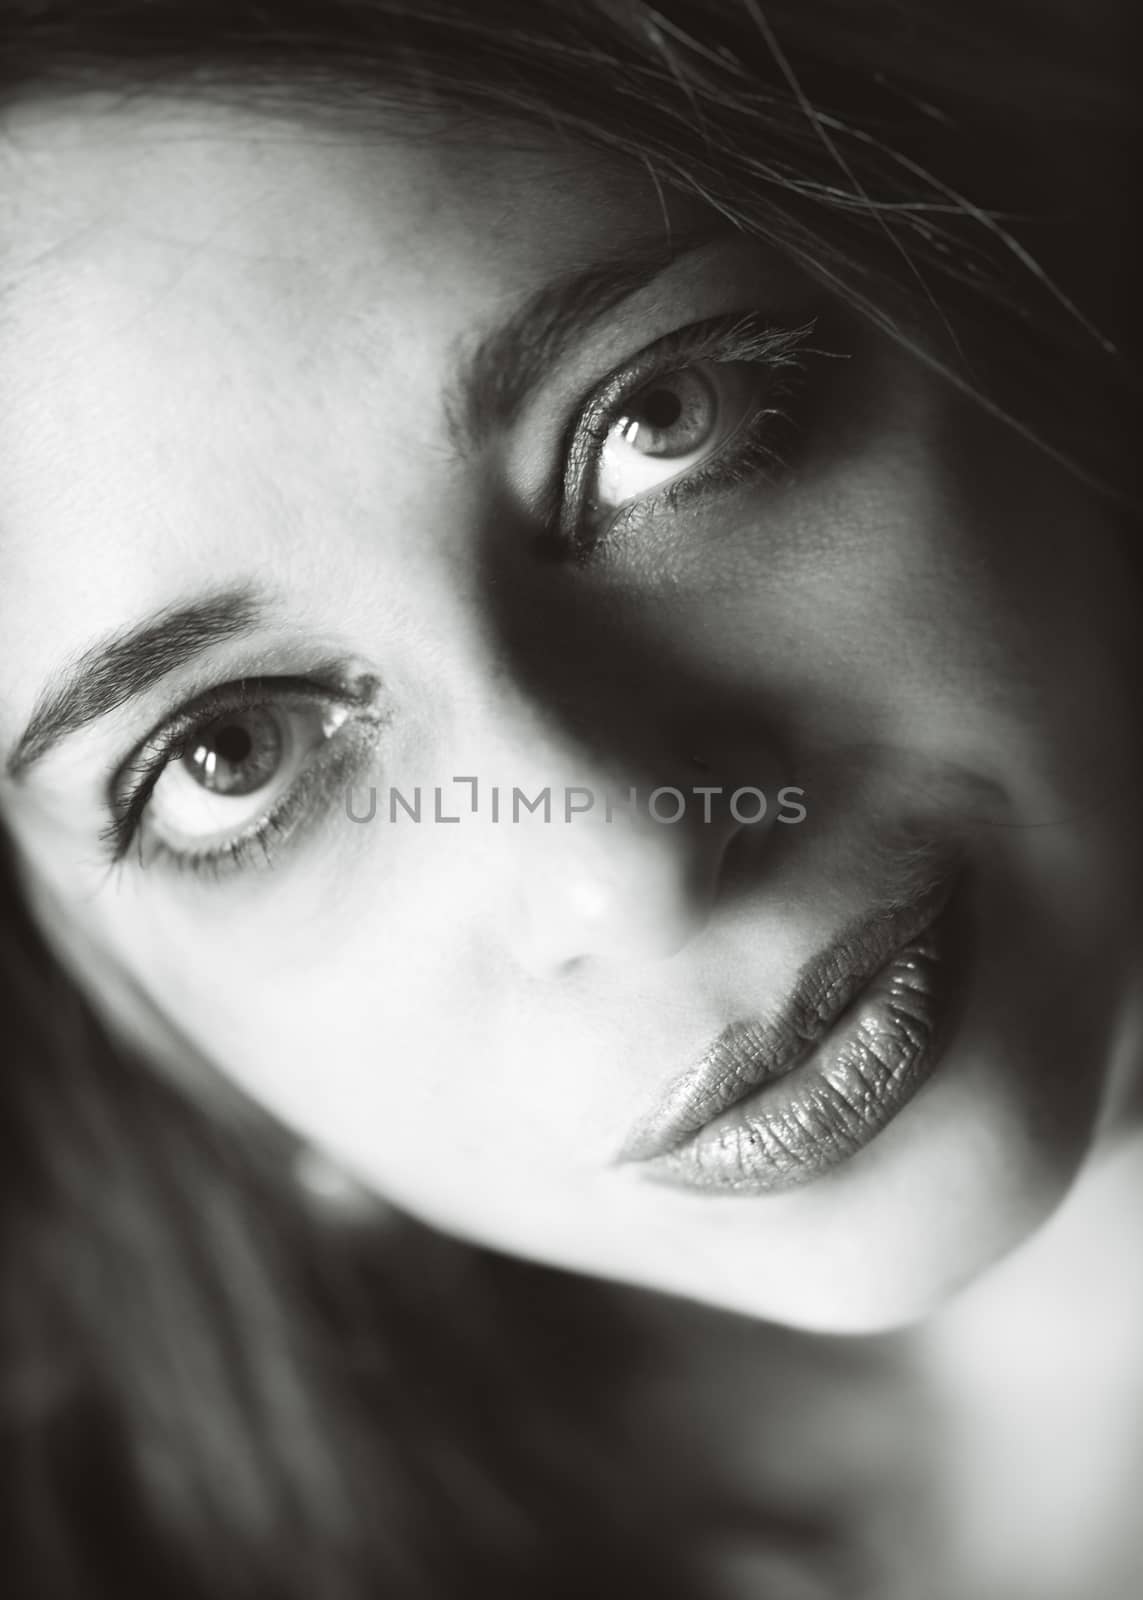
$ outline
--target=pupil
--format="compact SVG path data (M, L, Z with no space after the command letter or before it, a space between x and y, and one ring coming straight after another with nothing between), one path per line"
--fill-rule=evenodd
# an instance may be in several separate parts
M222 760L232 765L239 765L249 757L253 747L253 741L248 731L237 724L229 724L218 731L214 741L217 754Z
M642 409L645 420L655 430L666 430L677 423L682 413L682 404L677 393L669 389L662 388L651 391L645 398Z
M248 795L262 788L279 773L286 750L285 739L275 717L268 708L253 708L248 712L238 712L218 717L203 727L186 754L186 769L196 782L213 794L232 797Z

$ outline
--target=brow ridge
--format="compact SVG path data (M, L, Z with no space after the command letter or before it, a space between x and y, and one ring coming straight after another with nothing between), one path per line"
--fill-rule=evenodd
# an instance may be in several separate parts
M84 650L57 680L42 692L24 729L7 759L7 775L18 780L58 742L145 692L158 681L215 644L252 630L264 610L264 603L249 585L217 593L188 604L168 606L129 629L115 632Z
M528 399L572 345L620 303L650 283L677 260L697 250L729 230L721 219L686 231L637 241L620 254L570 273L536 290L504 321L457 358L458 374L445 395L445 409L453 444L461 455L475 454L496 432L512 425Z

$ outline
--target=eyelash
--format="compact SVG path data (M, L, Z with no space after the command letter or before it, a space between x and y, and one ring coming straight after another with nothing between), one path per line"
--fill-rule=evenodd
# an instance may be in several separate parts
M101 836L113 864L123 861L137 842L140 867L162 860L179 869L214 878L248 866L270 865L277 847L292 836L314 802L325 798L353 776L364 756L362 734L370 747L382 722L375 705L378 681L368 676L353 683L332 673L328 681L290 677L237 680L198 697L139 745L115 773L109 791L110 822ZM151 863L142 859L142 827L152 794L166 770L186 753L202 730L223 715L290 703L347 710L351 718L328 736L325 746L308 761L278 803L235 839L203 851L180 851L157 839L150 842Z
M673 509L691 496L784 467L784 450L799 420L797 403L805 391L806 362L806 341L816 327L813 320L795 327L777 327L761 312L722 316L675 331L611 374L580 409L564 441L564 469L553 495L549 525L557 525L562 546L581 562L630 514ZM632 397L652 381L702 362L746 363L771 371L776 380L755 412L746 416L707 460L618 510L603 530L587 527L586 489L610 431ZM114 864L123 861L137 841L142 860L142 829L151 795L167 767L179 760L203 728L222 715L295 701L350 710L350 728L369 731L370 743L380 721L375 709L376 679L350 681L332 670L325 681L290 677L237 680L198 697L140 744L116 772L108 792L111 821L101 836ZM328 737L328 746L307 763L278 803L237 838L203 851L180 851L155 838L151 844L151 863L160 860L201 877L217 878L249 867L268 866L318 802L326 800L361 767L363 742L338 729Z
M781 470L800 419L799 404L806 391L806 355L827 353L808 349L806 342L816 328L816 318L792 327L776 326L764 311L757 311L720 316L673 332L609 375L577 415L564 442L565 467L555 495L551 523L558 527L561 545L582 563L629 514L671 510L704 490L745 481L766 469ZM703 362L754 365L773 374L776 380L755 412L745 418L707 460L619 509L603 529L588 526L587 487L611 429L621 418L632 397L657 380Z

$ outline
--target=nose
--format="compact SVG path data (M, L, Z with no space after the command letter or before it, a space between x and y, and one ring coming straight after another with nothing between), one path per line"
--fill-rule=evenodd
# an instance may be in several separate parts
M668 958L684 947L705 926L717 893L720 862L728 841L716 826L704 837L686 826L615 817L611 824L575 817L566 836L544 839L542 852L524 850L533 857L521 875L513 941L518 964L536 976L550 975L592 958L633 962Z
M730 807L730 790L713 764L683 751L666 752L658 775L619 770L532 713L517 712L501 732L507 767L528 773L528 781L501 785L500 816L494 852L503 893L494 897L507 921L507 943L516 962L533 976L550 976L591 958L628 962L664 959L678 952L706 926L720 893L736 841L746 834L757 836L769 826L770 814L754 819L759 800Z

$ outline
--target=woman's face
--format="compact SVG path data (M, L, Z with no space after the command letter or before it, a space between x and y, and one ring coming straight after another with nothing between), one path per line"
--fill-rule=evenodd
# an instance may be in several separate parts
M74 102L12 112L0 157L5 232L0 347L3 802L46 926L119 1023L186 1074L186 1044L379 1192L436 1225L508 1251L806 1326L877 1329L922 1314L1028 1234L1065 1192L1115 1097L1134 1030L1140 782L1134 754L1135 592L1108 515L1059 470L763 246L660 194L650 176L555 141L399 125L368 135L202 106Z

